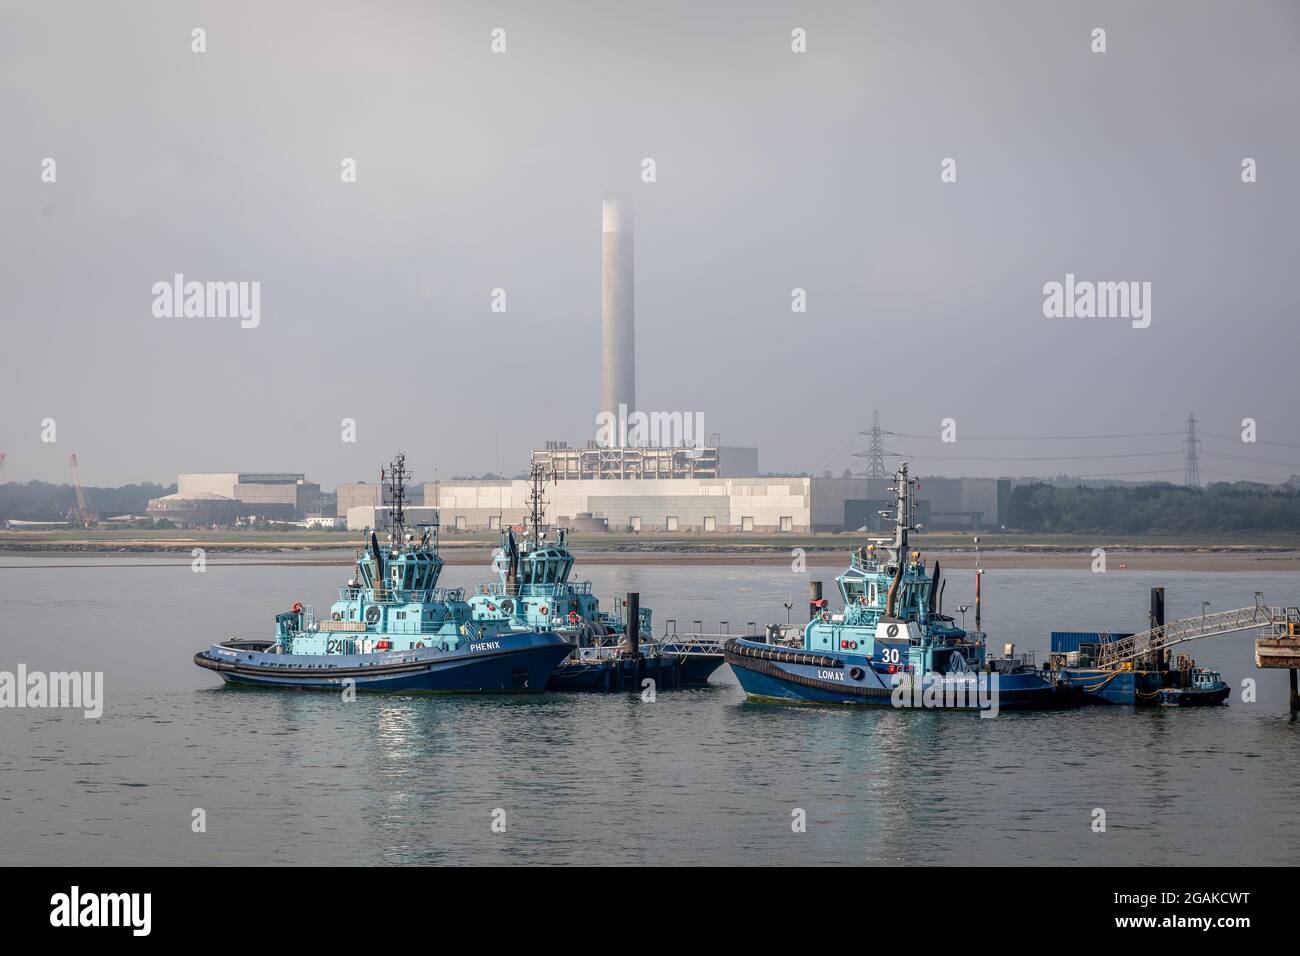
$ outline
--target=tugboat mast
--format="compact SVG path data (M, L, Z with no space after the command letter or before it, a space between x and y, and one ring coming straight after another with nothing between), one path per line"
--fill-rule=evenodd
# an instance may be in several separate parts
M390 503L387 513L389 517L392 539L399 542L404 539L405 521L405 489L410 476L406 470L404 453L398 452L391 464L388 473L388 488Z
M906 462L901 462L896 473L896 487L892 489L897 495L894 546L896 560L902 562L907 555L909 531L917 530L912 524L913 488L915 480L908 477L908 466Z
M544 466L539 462L533 462L530 470L529 511L529 532L535 546L541 542L541 530L545 515L546 503L544 496L544 486L546 478L546 472Z

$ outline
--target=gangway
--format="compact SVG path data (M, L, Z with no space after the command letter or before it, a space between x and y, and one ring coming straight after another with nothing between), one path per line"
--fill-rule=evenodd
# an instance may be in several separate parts
M1261 595L1257 594L1255 606L1205 614L1195 617L1170 622L1130 636L1109 641L1101 645L1096 660L1101 668L1114 668L1128 661L1150 661L1166 649L1189 641L1236 632L1256 630L1259 637L1293 637L1300 633L1300 608L1265 605Z

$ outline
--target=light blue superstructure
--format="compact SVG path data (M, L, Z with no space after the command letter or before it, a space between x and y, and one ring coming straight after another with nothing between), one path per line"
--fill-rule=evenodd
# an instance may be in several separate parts
M554 669L571 650L567 640L545 628L514 627L508 619L478 617L461 590L436 587L444 563L438 553L436 526L424 525L408 531L403 521L404 459L400 454L393 464L393 527L384 546L374 531L356 561L356 576L339 590L339 597L322 620L300 602L277 616L274 641L227 640L195 655L195 664L219 673L227 682L267 686L333 688L351 679L356 689L465 692L486 691L540 692Z
M914 478L909 479L905 462L896 475L897 508L894 539L874 542L853 552L849 567L836 580L844 608L836 614L819 601L797 647L777 645L752 638L726 641L726 660L749 697L792 702L853 703L904 706L935 706L994 710L1004 707L1053 706L1077 702L1077 697L1044 675L1029 658L1011 656L996 658L987 654L985 634L979 629L978 578L976 629L968 632L942 611L939 563L929 572L920 551L909 549ZM947 703L929 705L937 697ZM908 692L894 693L902 684Z

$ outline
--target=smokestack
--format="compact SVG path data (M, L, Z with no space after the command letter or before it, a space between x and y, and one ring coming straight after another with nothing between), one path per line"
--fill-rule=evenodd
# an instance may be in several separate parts
M620 404L626 406L625 414L635 411L633 220L631 202L620 197L603 201L602 321L601 411L610 413L618 421Z

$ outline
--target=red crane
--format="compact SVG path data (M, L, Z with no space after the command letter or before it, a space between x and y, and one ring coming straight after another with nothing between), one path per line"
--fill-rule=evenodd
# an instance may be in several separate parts
M70 457L70 469L76 496L76 505L67 515L68 520L85 527L91 527L98 523L98 514L90 510L84 486L81 480L77 457L74 452Z

